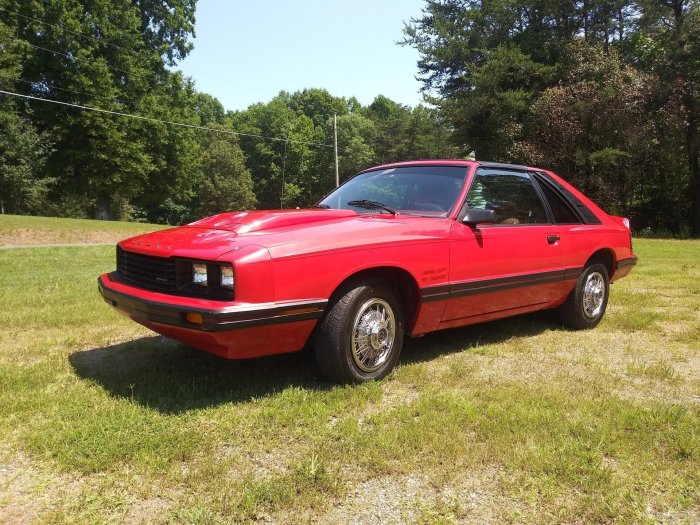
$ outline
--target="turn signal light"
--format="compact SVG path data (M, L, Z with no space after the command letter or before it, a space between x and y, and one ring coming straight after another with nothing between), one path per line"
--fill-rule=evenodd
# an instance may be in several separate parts
M187 322L195 324L202 324L203 322L203 317L201 313L192 312L188 312L185 317Z

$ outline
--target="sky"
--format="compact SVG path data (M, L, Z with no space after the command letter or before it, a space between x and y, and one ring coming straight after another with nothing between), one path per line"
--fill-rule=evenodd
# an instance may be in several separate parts
M382 94L399 103L414 106L421 102L420 83L416 78L418 55L414 48L395 44L402 39L403 22L420 15L424 0L356 0L349 2L334 0L199 0L197 4L194 49L176 68L194 79L197 90L215 96L227 110L241 110L257 102L267 102L282 90L292 92L306 88L325 88L334 96L355 97L364 105L371 103L375 96Z

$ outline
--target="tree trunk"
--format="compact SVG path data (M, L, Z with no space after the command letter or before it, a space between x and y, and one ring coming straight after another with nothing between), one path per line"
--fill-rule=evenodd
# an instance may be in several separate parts
M112 220L111 210L110 212L109 198L104 196L100 196L97 200L96 206L95 219L100 220Z
M694 237L700 237L700 137L698 133L697 125L696 104L695 105L692 90L688 99L690 103L688 108L687 143L690 181L691 197L691 229Z

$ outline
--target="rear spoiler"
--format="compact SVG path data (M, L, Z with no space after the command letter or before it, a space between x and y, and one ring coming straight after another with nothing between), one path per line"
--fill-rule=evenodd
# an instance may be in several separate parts
M622 217L613 215L609 215L611 219L623 226L631 233L631 227L629 218Z

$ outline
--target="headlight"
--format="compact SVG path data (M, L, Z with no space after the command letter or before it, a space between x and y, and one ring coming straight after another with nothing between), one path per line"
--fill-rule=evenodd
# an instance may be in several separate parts
M221 268L221 282L220 280L221 287L232 290L234 285L233 267L230 265L222 265Z
M193 284L194 284L206 287L207 285L207 265L203 263L192 263L192 280Z

